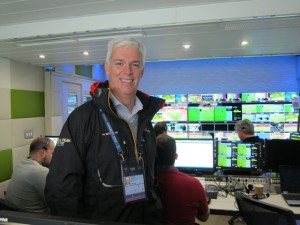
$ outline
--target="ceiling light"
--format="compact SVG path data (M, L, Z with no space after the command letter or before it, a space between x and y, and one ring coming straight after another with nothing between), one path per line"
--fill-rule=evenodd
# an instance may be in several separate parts
M241 44L243 46L245 46L249 44L248 41L242 41Z
M40 59L45 59L45 55L42 54L40 55L39 56Z
M183 47L184 49L188 49L192 46L189 44L184 44Z
M89 52L85 51L81 54L88 56L86 55L89 55Z

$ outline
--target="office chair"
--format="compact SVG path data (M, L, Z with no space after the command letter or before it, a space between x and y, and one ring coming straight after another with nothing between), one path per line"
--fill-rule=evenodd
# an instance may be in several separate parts
M0 210L15 210L13 211L17 210L7 205L7 202L6 204L5 199L0 198Z
M248 225L261 225L265 224L280 225L296 225L296 220L294 214L291 210L274 205L266 203L248 196L240 192L235 192L234 195L241 215L244 221Z

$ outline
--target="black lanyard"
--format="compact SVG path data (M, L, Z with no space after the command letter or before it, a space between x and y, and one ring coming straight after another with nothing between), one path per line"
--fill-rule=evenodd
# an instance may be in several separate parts
M115 133L106 115L101 108L100 110L99 108L100 113L105 124L110 133L111 136L114 144L116 148L117 153L121 156L122 160L124 160L123 153L122 149L117 138L116 137Z
M99 109L101 116L108 130L109 131L112 138L114 144L116 148L116 150L118 154L122 159L123 161L124 159L123 152L118 140L112 127L106 115L103 111L102 109ZM139 154L142 156L143 150L143 142L141 142Z

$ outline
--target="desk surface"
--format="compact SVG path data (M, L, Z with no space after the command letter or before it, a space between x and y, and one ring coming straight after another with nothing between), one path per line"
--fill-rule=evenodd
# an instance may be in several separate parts
M218 196L218 198L216 199L211 199L209 206L211 213L211 214L224 215L239 215L239 212L235 200L234 196L228 194L227 197ZM296 218L299 219L300 217L300 207L291 207L286 203L281 194L270 194L270 196L266 198L262 199L259 200L267 203L279 206L285 208L289 209L294 212Z

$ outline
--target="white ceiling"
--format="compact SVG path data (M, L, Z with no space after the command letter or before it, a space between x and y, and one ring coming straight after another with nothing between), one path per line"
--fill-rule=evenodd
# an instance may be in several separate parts
M223 57L300 54L300 0L158 0L58 0L0 0L0 57L42 66L51 65L56 66L60 65L103 64L105 59L106 47L109 38L102 40L79 41L88 37L98 38L111 32L120 32L139 31L144 36L138 37L147 47L147 61ZM41 44L43 41L63 41L63 43ZM250 44L244 47L239 44L243 40L247 40ZM191 44L191 48L186 50L181 47L186 43ZM38 58L38 54L43 54L47 57L43 60ZM89 51L89 56L82 56L82 51ZM30 43L36 44L32 46L21 46Z

